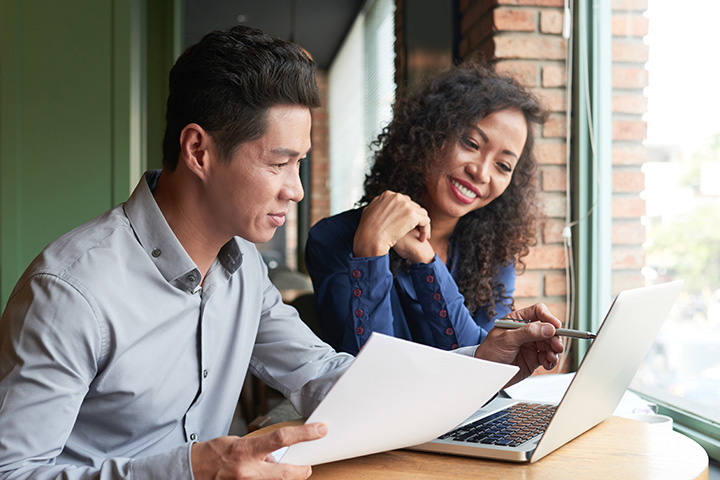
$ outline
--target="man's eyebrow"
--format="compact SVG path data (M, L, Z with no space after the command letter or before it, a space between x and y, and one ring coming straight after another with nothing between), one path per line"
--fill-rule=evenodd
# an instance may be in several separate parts
M300 152L289 148L283 147L277 147L279 148L272 149L271 152L276 155L284 157L294 157L301 156ZM306 153L302 156L306 156L312 150L312 146Z
M489 139L482 129L476 126L472 126L472 127L482 138L485 142L489 142ZM503 150L503 153L510 155L517 159L519 158L517 154L511 151L507 150Z

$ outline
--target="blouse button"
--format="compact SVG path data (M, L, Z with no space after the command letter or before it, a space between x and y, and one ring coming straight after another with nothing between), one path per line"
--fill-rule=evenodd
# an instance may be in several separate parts
M441 300L442 297L440 293L436 293L434 294L433 295L433 299L437 301Z
M353 292L354 296L356 297L360 297L362 293L363 292L359 289L355 289Z
M362 317L364 313L365 312L361 309L356 309L355 312L355 316L358 317Z
M434 277L432 275L428 275L426 278L426 282L429 283L433 283L434 281Z
M460 347L459 346L458 344L453 344L451 347L452 350L454 350Z
M452 328L447 328L445 332L448 335L453 335L454 331Z
M353 270L352 272L352 276L355 278L359 278L361 275L360 271L358 270Z
M363 327L357 327L356 331L357 335L363 335L364 331Z
M443 317L447 317L447 311L443 309L439 311L439 316L445 318Z

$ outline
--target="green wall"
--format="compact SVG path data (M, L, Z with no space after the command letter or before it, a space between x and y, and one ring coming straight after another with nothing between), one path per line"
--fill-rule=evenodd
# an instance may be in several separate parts
M33 258L54 238L125 200L145 168L161 165L159 158L164 97L167 73L174 57L178 2L171 0L83 0L51 2L42 1L0 0L0 300L3 308L17 279Z

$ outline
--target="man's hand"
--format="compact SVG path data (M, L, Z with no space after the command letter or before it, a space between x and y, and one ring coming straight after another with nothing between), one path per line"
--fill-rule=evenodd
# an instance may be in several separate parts
M392 247L398 254L412 263L421 262L428 263L433 260L435 253L428 241L430 237L430 219L427 211L409 197L402 194L387 190L373 199L364 209L354 237L353 253L356 258L386 255Z
M486 339L477 349L475 353L476 358L519 366L520 370L507 385L511 385L531 375L536 368L542 364L548 371L555 367L563 350L562 344L559 337L555 336L555 329L560 327L561 323L549 310L544 304L537 304L508 314L507 317L530 322L526 326L512 330L497 328L492 328Z
M306 479L312 474L311 466L298 466L276 463L271 453L279 449L296 443L318 439L327 434L327 426L318 422L307 425L283 427L269 434L246 437L225 436L193 445L191 453L192 470L195 480L215 479L219 480L232 479Z

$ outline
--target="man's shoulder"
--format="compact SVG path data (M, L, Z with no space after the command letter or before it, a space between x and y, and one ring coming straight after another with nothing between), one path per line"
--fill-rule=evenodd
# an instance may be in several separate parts
M134 237L129 222L123 211L123 205L121 204L60 236L45 247L31 264L26 273L41 273L58 274L81 264L86 267L93 263L106 262L122 254L116 250L120 244L125 246Z

